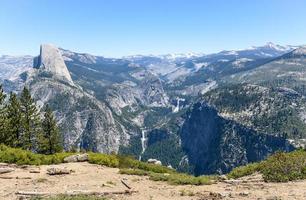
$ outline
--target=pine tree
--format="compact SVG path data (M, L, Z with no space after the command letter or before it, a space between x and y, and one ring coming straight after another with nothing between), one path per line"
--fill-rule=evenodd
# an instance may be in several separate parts
M3 90L2 85L0 85L0 143L6 143L6 122L5 107L4 103L6 96Z
M22 91L20 99L21 107L21 115L22 137L21 141L22 143L22 147L27 150L36 151L37 149L37 142L38 138L41 133L41 122L39 113L35 103L32 97L28 88L24 87L23 91Z
M43 118L42 126L43 130L42 134L40 138L39 145L40 153L49 154L53 154L59 152L61 152L63 148L62 146L60 134L55 118L52 111L48 105L47 105L45 109L44 120Z
M7 130L8 134L7 139L8 137L7 145L9 145L13 147L21 147L21 122L22 118L21 113L21 107L19 99L18 99L16 94L11 92L9 100L6 111L7 111Z

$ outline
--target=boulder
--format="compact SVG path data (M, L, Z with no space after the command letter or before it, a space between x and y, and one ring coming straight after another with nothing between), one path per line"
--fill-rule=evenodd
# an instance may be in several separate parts
M87 154L79 154L75 155L69 156L65 158L64 157L64 162L70 163L73 162L83 162L88 161L89 157L89 155Z
M71 172L72 171L65 168L59 168L53 167L48 169L47 170L47 174L50 175L57 175L70 174Z
M77 155L71 155L73 156L69 156L64 158L64 162L69 163L74 162L78 162Z
M79 154L81 155L77 155L77 158L78 162L84 162L89 160L89 155L87 154Z
M149 158L147 162L151 164L162 165L162 162L156 159L154 159L150 158L150 160Z

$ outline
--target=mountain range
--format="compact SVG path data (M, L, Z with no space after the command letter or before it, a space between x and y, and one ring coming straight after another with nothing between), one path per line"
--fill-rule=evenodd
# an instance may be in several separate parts
M306 46L282 46L269 43L263 46L234 51L224 51L212 54L172 54L156 56L152 55L144 56L139 55L120 58L108 58L69 51L50 44L41 44L39 56L0 56L0 80L7 92L13 91L18 92L25 86L29 87L40 109L49 104L54 111L63 136L65 150L80 149L97 152L127 154L145 161L151 158L160 160L163 164L181 171L192 173L197 175L228 172L234 167L261 160L277 150L289 151L306 145Z

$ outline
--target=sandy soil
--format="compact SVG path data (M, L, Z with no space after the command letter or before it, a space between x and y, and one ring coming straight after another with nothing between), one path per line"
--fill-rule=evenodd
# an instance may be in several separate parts
M260 200L299 199L306 199L306 181L299 181L287 183L264 183L260 175L255 175L236 180L231 180L210 185L202 186L175 186L162 182L156 182L148 180L148 177L143 177L127 175L122 175L118 173L118 169L89 164L90 163L69 163L65 164L56 165L57 168L65 168L72 170L72 174L51 176L46 173L48 168L53 166L44 166L36 167L30 166L23 168L12 165L0 164L1 168L8 167L16 169L12 172L0 175L0 200L9 200L24 199L24 196L15 194L19 191L44 192L52 194L60 194L68 192L77 192L82 191L101 192L124 191L128 189L120 182L123 180L134 190L139 192L131 194L113 195L109 196L109 199L120 200L167 200L171 199L180 200L195 199L193 200L243 199L247 200L252 199ZM29 173L34 170L40 173Z

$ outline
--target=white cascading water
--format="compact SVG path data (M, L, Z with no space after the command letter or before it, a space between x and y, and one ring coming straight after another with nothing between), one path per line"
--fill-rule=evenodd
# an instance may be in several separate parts
M141 131L142 135L141 140L142 151L140 155L139 156L139 161L141 161L142 155L145 151L146 149L146 142L145 144L146 140L146 136L145 132L146 134L145 130L142 129Z
M180 108L180 101L184 101L186 100L178 97L177 98L177 104L175 108L173 110L174 113L179 112Z

